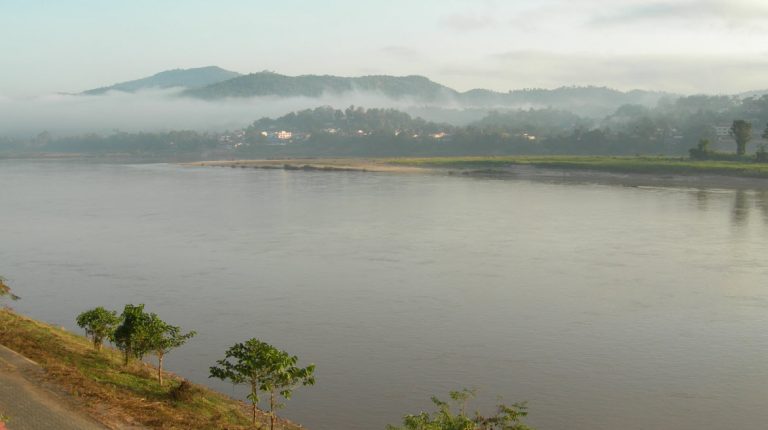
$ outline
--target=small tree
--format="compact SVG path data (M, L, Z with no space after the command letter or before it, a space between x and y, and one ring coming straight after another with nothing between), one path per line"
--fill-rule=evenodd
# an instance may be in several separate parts
M742 120L734 120L732 125L730 131L731 136L735 139L737 146L737 154L741 156L745 155L746 151L746 147L747 143L751 140L752 136L752 124L746 121Z
M7 280L5 278L1 277L0 278L0 299L6 298L6 297L13 301L19 300L20 298L14 294L12 293L10 288L7 284Z
M225 359L217 361L218 366L210 367L210 376L224 380L229 380L236 384L246 384L251 388L248 398L252 403L252 419L255 425L260 392L270 393L270 429L274 430L275 418L275 409L281 406L276 400L277 393L287 400L291 398L292 392L297 385L311 385L315 384L314 373L315 366L311 364L303 369L296 366L298 358L257 339L251 339L244 343L239 343L226 350Z
M159 384L163 385L162 369L164 356L172 350L183 345L189 339L197 334L193 330L183 335L180 327L170 325L160 319L156 314L152 313L146 323L141 328L142 332L142 337L146 343L146 347L157 357L158 361L157 372Z
M450 396L455 406L459 405L459 413L454 413L452 405L432 396L432 400L439 410L433 413L423 412L416 415L405 415L402 427L387 426L387 430L533 430L520 421L527 415L526 404L498 405L495 415L485 416L476 411L473 417L466 414L466 402L475 396L474 390L465 390L459 391L451 391Z
M149 323L151 316L144 311L144 304L137 305L127 304L120 316L121 323L115 330L112 339L116 346L123 352L125 366L129 363L130 358L134 358L141 359L149 350L148 344L145 335L145 328Z
M709 158L713 152L710 149L710 143L709 139L702 138L699 141L696 148L689 149L690 158L695 159L703 160Z
M81 313L76 320L78 326L84 329L87 337L91 337L95 350L101 351L104 339L111 339L120 320L115 311L109 311L102 307L98 307Z
M763 163L767 163L768 161L768 146L765 144L761 144L758 148L755 158L756 162Z

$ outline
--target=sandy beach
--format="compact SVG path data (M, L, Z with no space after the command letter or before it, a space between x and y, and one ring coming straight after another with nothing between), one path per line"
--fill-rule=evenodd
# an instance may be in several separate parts
M415 166L399 164L394 159L295 159L204 161L182 164L186 166L243 168L334 172L365 172L423 174L438 174L507 179L532 180L565 183L593 183L629 186L667 186L693 188L760 189L768 189L768 179L717 174L671 174L624 172L609 172L596 170L546 167L512 164L486 169L463 168L459 167Z
M425 167L406 166L391 164L391 160L383 159L340 159L285 159L261 160L204 161L182 164L188 166L244 168L319 171L336 171L375 172L398 173L434 173L437 169Z

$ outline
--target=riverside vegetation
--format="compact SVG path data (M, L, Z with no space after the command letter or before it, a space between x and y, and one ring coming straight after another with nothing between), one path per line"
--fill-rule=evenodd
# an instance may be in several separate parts
M474 111L475 120L452 123L425 119L392 109L367 109L354 106L341 110L326 106L292 112L278 118L261 118L240 129L213 133L188 130L128 133L119 131L109 134L84 134L76 136L58 136L43 131L36 136L0 136L0 157L38 156L42 154L104 156L118 156L158 160L193 160L237 158L300 157L356 157L506 155L593 155L618 156L662 154L672 156L683 156L702 139L711 141L724 139L729 124L739 157L762 162L758 157L746 157L753 124L764 124L768 116L768 95L757 97L693 96L659 100L655 108L630 103L619 106L607 116L583 118L581 111L551 108L488 110Z
M210 368L210 376L249 386L250 416L246 415L243 403L164 371L161 358L194 336L194 330L183 334L180 327L170 325L153 313L144 312L144 305L127 304L121 314L98 306L77 315L76 322L87 333L84 338L57 327L22 316L7 306L0 308L0 343L39 363L50 379L78 399L81 407L105 423L137 423L149 428L164 429L241 429L262 428L290 430L303 428L276 416L275 411L283 405L276 400L278 396L288 400L296 386L315 384L314 365L297 367L298 358L256 338L236 344L227 350L224 358ZM450 392L452 404L432 397L437 411L405 415L402 426L388 426L387 430L533 430L520 421L527 415L526 404L499 405L493 415L470 414L465 403L475 395L474 390L465 390ZM0 277L0 300L7 298L18 300L4 279ZM140 360L149 352L159 359L154 370ZM269 412L262 412L258 407L262 391L269 396ZM10 418L0 410L0 429ZM114 343L118 349L102 347L105 339Z

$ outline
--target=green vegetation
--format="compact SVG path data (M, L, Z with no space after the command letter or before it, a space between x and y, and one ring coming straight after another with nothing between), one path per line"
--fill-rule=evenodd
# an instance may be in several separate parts
M419 118L414 118L406 113L393 109L368 109L352 106L344 110L336 109L327 106L290 113L276 119L263 118L255 122L245 130L248 137L258 142L261 131L270 130L289 130L308 133L325 135L360 136L361 130L367 136L373 135L399 136L437 132L443 129L451 129L450 125L432 123Z
M466 410L466 402L475 396L475 390L450 391L451 404L435 397L431 398L438 410L432 413L424 412L413 415L406 415L403 419L403 427L387 426L387 430L533 430L521 421L527 415L526 404L498 405L495 414L486 416L477 411L471 417Z
M21 299L12 292L10 288L7 284L7 280L0 276L0 300L7 298L14 301Z
M85 330L86 337L91 337L95 350L101 351L104 339L109 339L113 336L115 329L120 321L115 311L109 311L102 307L98 307L81 313L76 319L77 325Z
M131 358L138 358L140 361L149 350L149 346L144 334L144 327L150 324L151 316L145 312L143 304L138 305L126 304L120 318L120 325L115 329L112 340L117 348L123 352L124 365L128 365Z
M325 94L340 94L353 91L369 91L393 98L411 97L423 101L431 101L447 96L456 95L455 91L420 76L372 76L350 77L306 75L294 77L283 75L268 71L263 71L238 77L197 89L186 90L184 95L207 99L218 99L230 97L274 96L287 97L319 97Z
M158 358L157 375L158 383L163 386L163 360L166 354L172 350L181 346L197 333L193 331L183 334L180 327L171 325L162 320L154 313L145 313L143 304L137 305L127 304L119 318L119 325L114 329L111 337L118 349L123 352L124 365L128 365L130 358L142 359L148 352L153 354Z
M65 330L24 317L7 308L0 309L0 343L39 363L47 373L49 378L81 401L81 407L104 423L139 423L147 428L160 429L231 429L262 428L268 419L270 430L277 425L283 430L302 428L277 418L275 411L284 405L277 401L279 396L289 401L296 386L315 385L315 366L297 367L298 358L257 339L233 345L209 372L211 377L246 385L250 388L251 414L250 421L243 413L243 404L171 374L165 376L169 386L164 385L163 356L195 336L195 331L183 334L180 328L166 323L153 313L146 313L143 305L127 304L120 316L102 307L93 308L78 315L76 324L85 330L87 338L69 333ZM471 418L466 412L466 402L476 394L467 389L449 393L453 402L461 406L456 414L451 405L436 398L431 399L438 408L438 412L404 416L404 427L387 426L389 430L531 430L520 421L527 415L525 404L499 405L495 415L484 416L477 412ZM129 361L129 357L142 358L149 351L158 356L157 378L144 362ZM261 392L269 394L269 413L261 413L258 408ZM12 295L4 279L0 277L0 297ZM120 350L102 347L104 339L111 339ZM9 418L0 411L0 429Z
M183 334L180 327L171 325L160 319L157 315L153 313L145 325L140 328L146 344L146 348L156 356L158 361L157 371L158 381L161 386L163 385L163 362L164 356L172 350L182 346L188 340L197 334L193 331Z
M59 328L30 319L6 309L0 309L0 343L39 363L44 369L49 379L80 400L84 409L100 420L109 423L133 422L151 429L219 429L244 430L253 428L251 418L244 404L208 389L185 381L172 374L165 374L166 385L161 386L157 380L154 369L139 361L133 361L124 367L122 352L106 347L100 353L94 350L92 341ZM296 429L300 427L280 419L279 426L284 429ZM258 418L259 425L264 426L270 421L266 414L259 413Z
M752 138L752 124L744 120L734 120L730 129L730 133L734 138L737 145L737 155L742 156L746 155L746 145Z
M703 161L666 157L616 157L586 156L525 156L501 157L447 157L391 159L386 162L396 165L453 169L484 170L489 173L502 172L504 168L516 165L527 165L539 167L572 170L586 170L621 173L675 174L682 175L720 175L745 177L768 178L768 164L709 160Z
M578 107L564 108L550 107L534 109L499 108L493 111L472 114L474 122L462 125L430 121L391 109L367 109L352 106L343 110L326 107L297 111L275 118L263 118L242 129L217 133L203 133L192 131L174 131L150 133L125 133L56 137L44 132L32 138L0 138L0 154L77 153L102 156L120 154L134 157L184 159L316 157L467 156L540 155L604 155L619 156L659 154L683 156L694 146L693 158L732 161L763 160L746 153L752 134L752 125L768 119L768 95L758 97L692 96L657 100L656 106L638 102L619 105L603 117L588 116ZM716 152L717 146L731 145L731 138L736 144L736 154ZM310 82L337 82L335 77L304 77L308 86ZM258 79L282 81L288 77L267 73ZM696 145L703 140L711 142L707 152L696 151ZM247 81L255 74L222 82L228 85ZM418 111L435 118L441 117L425 108ZM373 82L391 82L380 77L368 77ZM545 97L534 89L528 94Z
M109 91L132 92L151 89L180 87L189 88L200 88L240 76L240 74L235 72L229 71L213 66L187 69L180 69L164 71L148 77L136 80L119 83L111 86L98 88L85 91L82 94L89 95L96 95L103 94Z
M218 366L210 367L210 376L224 380L229 380L235 384L244 384L249 386L250 390L248 397L252 403L252 417L255 424L257 407L259 400L259 392L269 393L269 402L270 430L274 430L275 416L275 409L281 406L276 399L276 393L289 400L296 385L314 385L314 364L300 369L296 365L298 358L257 339L251 339L243 343L238 343L228 349L224 359L217 361Z

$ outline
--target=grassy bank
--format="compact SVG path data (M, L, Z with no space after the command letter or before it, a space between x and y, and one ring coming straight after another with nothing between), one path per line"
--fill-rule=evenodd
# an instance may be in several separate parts
M161 387L157 382L155 369L141 362L134 362L126 366L122 366L122 355L116 350L105 348L99 354L94 350L90 340L62 329L28 318L6 309L0 309L0 343L40 364L51 382L82 401L82 408L96 419L110 425L132 423L155 429L251 429L248 411L244 404L204 387L186 383L181 390L182 379L168 372L166 385ZM280 424L281 429L297 429L301 427L283 420ZM259 418L268 427L268 417L264 415Z
M570 170L586 170L616 173L660 174L677 175L717 175L741 177L768 178L768 164L730 161L701 161L678 158L662 157L618 157L596 156L500 156L498 157L456 157L434 158L404 158L387 160L391 164L403 166L471 170L495 171L502 172L506 168L516 165L525 165L546 168Z

